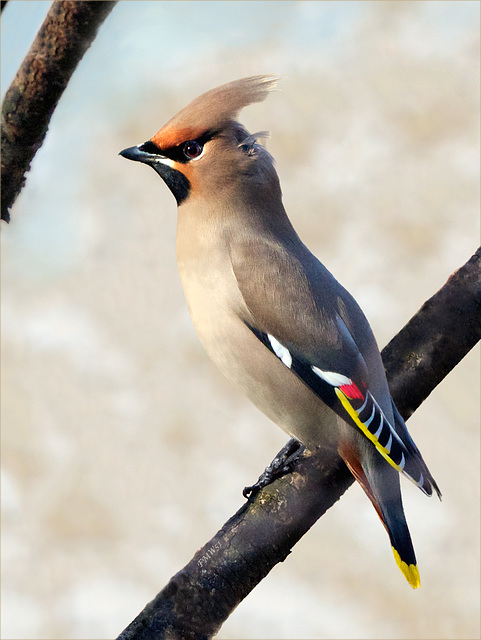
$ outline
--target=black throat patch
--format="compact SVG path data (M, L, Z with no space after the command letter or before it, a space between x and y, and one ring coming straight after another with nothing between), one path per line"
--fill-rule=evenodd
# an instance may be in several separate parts
M176 200L178 206L185 201L189 194L191 189L191 185L189 181L183 173L173 168L168 166L161 162L158 161L149 163L155 171L159 174L173 194Z

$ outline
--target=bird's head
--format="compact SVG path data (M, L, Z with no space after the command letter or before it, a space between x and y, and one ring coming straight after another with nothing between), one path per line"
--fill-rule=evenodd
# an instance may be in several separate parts
M146 143L119 152L123 157L148 164L161 176L175 197L179 206L189 199L233 197L257 192L261 196L262 191L275 190L280 196L280 189L272 158L257 140L266 136L265 132L251 135L235 119L242 108L252 103L263 101L276 84L277 80L274 76L254 76L229 83L208 91L195 99L171 119Z

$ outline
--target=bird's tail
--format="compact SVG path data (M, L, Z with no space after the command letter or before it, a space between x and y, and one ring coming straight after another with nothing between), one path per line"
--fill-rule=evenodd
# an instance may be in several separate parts
M402 503L399 478L399 474L383 460L371 459L365 469L361 464L357 455L352 447L339 447L339 452L349 469L361 486L376 510L389 536L395 560L406 579L414 589L420 587L420 578L411 537L405 517Z

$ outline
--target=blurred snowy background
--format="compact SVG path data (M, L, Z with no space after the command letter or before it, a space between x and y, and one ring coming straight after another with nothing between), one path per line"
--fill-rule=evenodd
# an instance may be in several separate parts
M382 347L476 249L479 241L479 3L468 1L378 2L118 2L73 77L53 117L45 143L37 155L8 225L2 224L2 638L60 639L114 637L242 504L241 488L253 482L287 438L221 377L202 351L189 321L175 262L176 207L172 195L153 171L118 157L120 149L145 141L187 102L209 88L245 76L270 72L284 77L279 89L264 103L247 108L239 118L251 131L270 129L269 149L277 161L286 207L301 237L362 304ZM220 638L479 638L479 352L477 348L450 374L409 421L409 427L443 492L443 503L429 499L403 481L406 511L420 566L422 589L412 591L395 565L385 532L361 488L353 487L236 610L221 631ZM2 15L2 96L9 85L51 3L10 1Z

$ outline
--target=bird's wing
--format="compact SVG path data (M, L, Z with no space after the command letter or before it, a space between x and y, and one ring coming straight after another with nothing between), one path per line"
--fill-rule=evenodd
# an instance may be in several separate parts
M232 266L241 294L249 313L243 320L259 341L338 415L366 437L390 465L408 477L426 494L432 494L431 481L422 474L425 465L421 468L408 443L403 442L402 436L389 421L370 389L369 373L364 359L342 317L345 313L341 295L344 290L324 267L311 254L306 258L305 254L288 250L275 240L267 241L251 242L237 243L231 251ZM321 306L319 296L321 290L325 300Z

